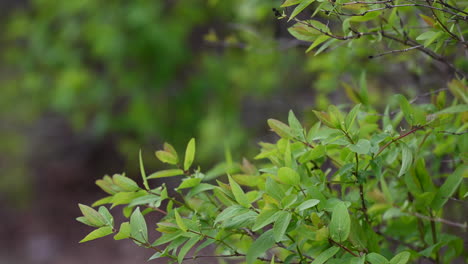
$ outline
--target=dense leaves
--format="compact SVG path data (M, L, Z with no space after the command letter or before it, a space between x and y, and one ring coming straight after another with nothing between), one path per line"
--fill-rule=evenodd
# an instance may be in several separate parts
M287 122L269 118L267 124L279 138L275 143L261 143L256 166L246 160L241 163L234 163L230 155L226 155L226 166L218 166L205 172L191 164L195 159L195 140L190 140L185 150L184 162L179 160L176 150L167 144L155 154L160 161L168 164L169 169L153 173L147 178L141 159L140 164L145 189L136 188L134 184L117 177L106 176L98 184L110 197L100 200L100 204L128 204L124 209L124 215L130 218L130 224L122 225L117 238L128 236L139 244L157 252L149 259L166 257L173 262L183 262L193 247L193 259L209 257L223 260L232 258L249 263L338 263L405 264L424 259L436 263L451 263L454 259L466 257L463 247L463 238L446 232L446 226L466 231L467 224L456 219L446 219L448 201L453 200L465 205L467 194L466 176L467 120L466 80L456 79L447 84L448 88L423 94L428 100L422 104L401 95L395 95L385 102L384 110L374 108L369 100L366 75L362 74L359 79L359 90L345 84L345 92L354 105L331 105L313 112L317 118L303 125L291 110ZM295 22L289 30L294 37L310 43L319 53L343 40L351 46L361 38L370 38L374 41L385 39L398 47L406 46L408 50L389 52L398 53L416 49L442 63L459 78L465 74L438 54L441 49L462 41L466 25L458 24L466 20L465 7L451 1L431 1L417 5L409 1L387 1L365 2L293 0L284 2L285 12L279 16ZM161 217L156 226L160 236L151 244L143 214L139 208L145 206L145 213L157 214ZM164 184L153 188L147 179L175 176L184 175L179 186L172 191ZM84 216L78 220L86 224L91 215L94 222L91 226L102 228L101 209L98 216L91 208L81 206ZM431 26L429 31L421 32L421 27L404 27L404 17L411 23L416 19ZM423 8L421 15L410 19L403 8ZM297 18L309 8L313 9L312 19L304 20ZM210 250L210 254L199 253L201 249ZM323 23L325 18L337 23Z
M141 173L148 186L143 189L134 181L121 174L107 176L96 182L109 196L100 200L98 204L126 204L123 212L130 220L122 223L119 230L113 229L113 218L103 205L97 210L80 204L83 215L78 221L96 228L82 242L115 233L114 239L132 239L136 244L157 251L150 259L167 257L169 261L182 263L194 248L193 258L204 257L200 250L211 245L212 257L242 259L248 263L267 262L311 263L378 263L405 264L423 257L448 263L464 253L459 246L464 241L457 236L443 233L442 225L449 225L455 228L466 229L466 224L443 218L446 204L451 199L466 200L466 156L464 144L450 144L450 142L466 140L466 134L457 132L465 128L466 112L443 113L444 122L434 124L433 116L444 110L432 105L411 104L411 111L419 112L428 117L426 122L417 126L412 126L398 114L391 116L380 114L370 107L352 106L347 114L344 108L330 107L329 111L318 113L327 118L329 125L322 125L320 120L307 130L290 111L288 124L270 119L268 124L281 138L275 143L263 143L258 159L266 160L257 167L245 160L217 174L216 184L212 182L211 172L202 173L199 169L193 169L192 163L195 158L194 139L187 144L184 161L177 161L171 168L155 172L147 177L141 160ZM175 190L183 200L168 194L172 192L165 184L153 188L150 179L182 175L181 183ZM152 244L144 214L159 214L161 219L157 224L160 235ZM400 95L387 108L403 114L409 108ZM176 157L177 151L166 146L164 151ZM451 108L463 106L454 98ZM451 249L450 254L442 258L441 251ZM441 166L442 161L451 159L450 165ZM385 128L377 125L381 120Z

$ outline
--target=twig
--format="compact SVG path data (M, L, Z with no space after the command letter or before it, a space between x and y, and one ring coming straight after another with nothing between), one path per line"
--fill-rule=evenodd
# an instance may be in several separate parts
M356 257L359 257L359 255L355 253L343 245L337 242L330 238L329 237L329 242L338 246L349 253Z
M382 53L375 55L371 55L367 57L370 59L371 59L386 55L390 54L401 53L416 49L417 49L424 46L422 45L416 45L418 46L413 46L405 49L395 50L393 50Z

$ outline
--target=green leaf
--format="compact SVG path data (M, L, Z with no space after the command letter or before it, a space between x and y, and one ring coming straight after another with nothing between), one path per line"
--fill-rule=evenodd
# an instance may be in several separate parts
M410 253L405 251L403 252L401 252L395 256L390 260L390 264L405 264L409 261L410 255Z
M424 45L424 47L427 47L443 35L443 32L427 31L418 36L416 39L417 40L425 40Z
M273 236L273 230L268 230L257 238L254 242L250 247L246 255L246 258L247 264L253 264L257 258L266 252L275 244L275 240Z
M313 112L320 121L325 125L331 128L338 128L332 122L329 114L325 112L321 112L313 110Z
M136 182L129 178L118 174L115 174L113 177L113 181L115 185L119 186L121 188L125 191L136 191L140 189L137 184Z
M250 206L250 202L248 198L238 183L234 181L230 175L228 175L229 184L236 200L239 204L247 208L251 207Z
M306 51L307 54L309 52L319 45L326 41L330 39L330 36L326 35L320 35L320 36L316 38L313 42L308 48Z
M150 189L148 183L146 176L146 172L145 171L143 162L142 157L142 153L140 149L139 156L140 172L143 180L144 188L145 186L146 190L148 190Z
M249 211L250 210L242 206L236 205L232 205L234 206L230 206L225 209L216 217L215 222L216 223L224 221L228 219L232 218L237 215L243 214Z
M359 112L361 104L357 104L357 105L352 108L352 109L348 114L345 119L345 131L348 132L355 120L357 115Z
M167 151L160 150L155 152L156 157L162 162L165 163L173 165L176 165L178 162L178 157L176 156L172 153Z
M366 256L366 260L372 264L387 264L389 263L387 259L383 256L377 253L374 253L374 252L367 255Z
M280 211L274 224L273 229L273 233L275 241L276 242L280 242L283 237L288 227L292 217L290 212L284 211Z
M415 115L413 107L411 105L406 98L402 95L397 95L398 100L400 105L401 110L403 113L408 124L412 126L415 124Z
M382 13L379 12L369 12L363 16L354 16L350 18L350 21L353 22L365 22L373 19L377 17Z
M164 170L153 173L146 178L149 179L153 179L158 178L171 177L175 176L184 175L184 171L180 169L167 169L169 170Z
M106 236L113 233L113 231L112 227L108 226L104 226L97 229L88 234L88 235L79 242L80 243L86 242L92 240Z
M177 225L182 231L187 232L188 229L179 213L178 212L177 210L174 210L174 213Z
M189 170L189 169L192 164L194 160L195 154L195 140L193 137L189 142L186 149L184 163L184 170Z
M438 114L449 114L460 113L467 112L468 110L468 106L467 104L463 104L461 105L455 105L444 109L434 114L440 115Z
M370 150L371 146L371 144L369 140L365 139L359 139L359 141L355 144L349 146L349 149L354 152L358 154L368 154Z
M300 0L287 0L280 6L282 7L286 7L299 4L302 1Z
M174 155L178 161L178 155L176 151L172 145L168 143L164 143L164 150Z
M267 225L275 221L279 215L279 211L275 209L266 209L268 210L263 210L256 218L255 223L252 228L252 231L256 232L257 231Z
M278 178L282 183L291 185L296 186L300 184L300 175L294 170L288 167L283 167L278 170Z
M187 188L191 188L196 186L199 185L202 179L200 178L185 178L182 182L177 188L177 190L185 189Z
M434 198L432 203L432 207L434 210L438 210L442 208L442 207L453 194L461 183L464 177L467 177L468 169L468 165L460 166L450 175L448 177L440 188L437 192Z
M398 174L398 177L400 177L406 173L409 169L412 163L413 159L412 151L411 150L406 144L402 143L401 142L402 160L402 165L400 170Z
M115 206L123 204L127 204L131 202L135 199L139 197L144 196L146 193L146 191L140 191L138 192L120 192L112 196L112 204L111 208L115 207Z
M140 211L139 207L137 207L132 214L130 218L131 236L132 237L139 241L139 242L146 243L148 242L148 234L146 222L143 216Z
M314 2L316 0L303 0L293 11L288 21L289 21L299 14L301 12L308 6Z
M281 137L283 138L290 139L294 137L292 134L291 128L287 125L280 121L273 119L268 119L268 124L271 129L272 130Z
M92 207L94 207L106 204L112 203L113 196L108 196L98 200L92 204Z
M320 253L311 264L322 264L324 263L335 255L340 249L339 247L333 246Z
M102 206L100 206L98 210L99 214L100 214L104 217L106 221L106 225L111 226L112 228L114 221L113 217L110 213L106 207Z
M292 110L290 110L288 116L288 122L291 129L291 131L294 136L294 137L299 138L302 140L306 140L305 139L303 131L303 128L301 124L297 118Z
M124 239L129 238L131 234L131 230L130 223L128 222L123 222L120 226L119 232L114 236L114 240L120 240Z
M326 155L326 147L323 145L318 145L311 149L309 150L301 156L299 158L299 162L303 164L307 162L312 160L316 160Z
M337 128L343 128L344 130L344 121L343 116L340 110L334 105L329 105L328 110L328 111L330 118L331 123Z
M106 219L98 212L94 209L88 206L81 204L79 204L79 207L83 215L87 221L88 222L93 226L96 227L101 227L106 225Z
M332 215L329 227L330 234L332 239L340 243L347 240L350 232L350 217L346 206L344 202L340 202L335 205L332 212Z
M309 199L311 200L307 200L300 204L296 209L299 211L303 211L310 208L316 206L319 202L320 204L320 200L316 199Z
M184 259L184 258L191 248L193 248L197 242L202 238L198 236L194 236L186 242L182 248L180 250L177 257L178 261L178 263L182 263Z

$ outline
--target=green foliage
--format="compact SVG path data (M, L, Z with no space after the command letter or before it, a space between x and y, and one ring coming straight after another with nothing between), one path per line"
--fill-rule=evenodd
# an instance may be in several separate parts
M458 257L468 257L463 250L463 238L446 232L445 225L465 231L468 224L446 219L447 201L451 199L466 203L467 152L467 83L464 79L450 81L447 89L426 93L432 100L422 104L398 94L374 106L369 96L366 74L361 73L357 89L348 84L344 85L346 94L355 105L329 105L313 111L317 119L304 126L293 112L289 112L287 123L269 118L267 124L280 138L274 143L261 143L256 166L246 160L236 164L228 154L225 163L205 172L192 164L195 159L195 139L188 141L183 162L174 147L166 143L155 156L171 168L153 173L147 178L140 153L140 168L145 188L136 189L133 182L123 180L124 175L106 176L96 183L110 196L99 200L97 204L124 205L123 214L131 220L123 223L115 239L127 238L156 252L150 259L167 257L169 261L181 263L188 259L217 258L221 262L231 257L246 263L343 263L402 264L415 262L424 258L435 263L450 263ZM459 78L465 74L448 58L457 52L454 44L463 44L466 22L465 5L448 1L419 4L403 1L358 2L294 0L284 2L283 7L294 8L291 15L279 13L279 17L297 22L288 30L295 38L312 43L310 50L318 47L317 54L344 41L351 47L365 40L393 47L407 46L406 50L393 50L389 53L402 53L416 49L447 66ZM104 209L97 211L89 207L80 206L84 215L78 221L96 228L108 227L112 222ZM153 241L148 237L145 213L158 214L161 218L156 224L159 237ZM181 184L173 190L164 185L150 186L148 179L181 176ZM315 8L310 21L297 18L311 6ZM420 28L420 23L428 23L432 28L428 31ZM410 17L415 8L420 16ZM441 49L447 50L446 57L439 54ZM199 253L202 249L209 250L210 254ZM193 257L186 256L193 249ZM385 111L378 110L383 103Z
M446 108L438 108L436 104L406 104L406 98L397 95L384 115L369 106L358 105L352 108L332 107L326 112L315 112L320 119L309 128L302 125L290 111L288 124L270 118L267 123L280 138L275 144L261 143L258 168L245 160L224 171L214 183L209 170L205 173L191 165L195 155L195 139L190 140L186 148L184 161L177 160L169 169L156 172L147 177L142 166L143 181L159 178L181 176L181 184L172 191L164 184L142 188L124 175L107 176L96 182L109 196L99 204L126 204L122 211L130 220L121 224L120 230L113 229L113 219L102 205L98 211L80 204L83 215L78 221L96 228L82 242L115 233L114 240L131 239L138 245L157 252L149 259L167 257L169 262L181 263L185 260L210 257L219 259L234 258L247 263L369 263L406 264L425 258L441 263L450 263L455 258L465 254L462 249L463 239L445 232L444 225L466 230L467 224L444 219L447 199L466 199L463 194L468 187L464 181L468 173L466 150L464 144L450 144L455 141L462 142L467 139L465 105L455 98ZM149 237L145 214L159 214L161 219L156 223L159 235L157 239ZM411 126L412 116L406 112L420 112L426 121ZM176 150L166 143L162 151L178 157ZM199 252L209 246L210 255ZM448 108L461 110L447 114ZM449 250L450 254L441 255L442 250ZM309 154L319 149L320 154ZM193 256L186 256L193 249ZM451 162L442 167L447 159Z

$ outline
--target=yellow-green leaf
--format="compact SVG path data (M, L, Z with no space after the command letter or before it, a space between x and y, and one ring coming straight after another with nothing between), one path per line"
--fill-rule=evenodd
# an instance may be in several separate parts
M92 240L106 236L113 233L113 231L112 227L108 226L104 226L97 229L88 234L87 236L80 241L78 242L81 243L86 242Z
M247 208L250 207L250 203L248 198L238 183L234 181L230 175L228 175L229 183L230 186L233 194L237 202L241 205Z
M83 215L86 219L92 226L99 227L106 225L106 220L99 212L92 208L86 205L80 204L79 203L79 207Z
M189 142L186 149L184 163L184 170L188 170L192 164L194 160L195 154L195 140L193 137Z
M183 170L179 169L171 169L167 170L164 170L153 173L146 178L149 179L153 179L157 178L170 177L182 175L184 174Z
M338 242L342 242L346 241L349 235L351 225L350 221L350 217L346 206L344 202L340 202L335 205L332 212L332 215L329 227L330 235L332 239Z
M282 122L274 119L268 119L268 121L267 121L270 128L277 134L281 137L284 138L288 139L293 138L292 132L290 127Z
M182 231L187 232L187 227L183 221L182 217L180 215L177 210L174 210L174 213L177 225Z

